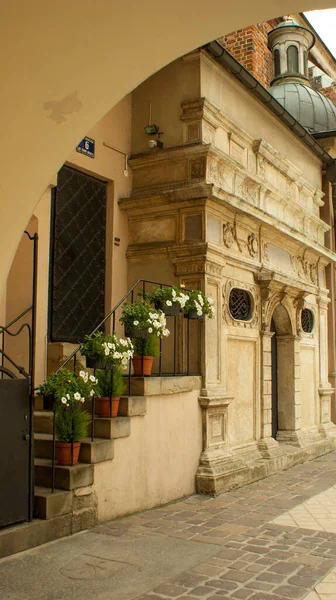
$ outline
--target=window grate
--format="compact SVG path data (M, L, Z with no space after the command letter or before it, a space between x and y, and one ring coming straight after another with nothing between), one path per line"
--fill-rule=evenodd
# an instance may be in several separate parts
M301 313L301 322L302 330L306 333L310 333L313 331L314 323L314 316L312 311L308 309L303 309Z
M233 288L230 293L229 300L229 309L232 317L236 320L246 321L250 320L251 316L251 311L252 307L251 298L250 294L246 291L238 288Z

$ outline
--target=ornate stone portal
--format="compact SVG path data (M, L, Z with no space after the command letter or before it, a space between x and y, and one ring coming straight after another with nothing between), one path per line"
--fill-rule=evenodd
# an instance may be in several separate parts
M215 493L256 479L336 447L335 427L330 421L330 387L328 383L327 352L327 315L328 293L325 287L325 267L335 256L323 246L327 226L318 216L323 203L315 157L305 154L307 165L303 165L301 147L295 151L293 139L287 157L282 149L288 146L288 133L274 127L266 110L263 117L272 133L273 144L256 136L252 118L259 119L259 113L251 102L243 106L252 112L248 131L229 118L234 95L238 102L243 102L240 90L204 52L196 52L185 61L186 66L197 60L211 81L216 80L221 93L216 93L209 83L211 101L206 97L182 102L181 129L177 138L185 142L167 149L143 154L130 160L134 185L132 196L119 203L127 211L130 229L128 254L130 280L149 278L201 289L215 301L215 318L206 320L201 334L203 387L199 401L202 415L203 446L195 481L199 491ZM308 331L303 319L303 313L308 315ZM225 104L227 90L232 104Z

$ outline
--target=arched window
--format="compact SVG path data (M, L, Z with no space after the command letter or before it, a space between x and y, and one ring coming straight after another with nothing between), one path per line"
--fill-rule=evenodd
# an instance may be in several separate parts
M280 75L281 74L280 59L280 51L277 49L275 49L274 52L274 76L276 77Z
M290 45L287 50L287 72L290 73L298 73L299 71L298 58L298 50L296 46L292 45Z

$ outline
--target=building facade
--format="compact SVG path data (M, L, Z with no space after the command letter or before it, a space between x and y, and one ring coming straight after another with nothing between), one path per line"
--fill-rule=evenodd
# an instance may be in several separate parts
M140 397L147 399L146 407L132 413L128 408L121 418L132 419L132 433L125 421L118 423L127 433L114 432L117 452L107 451L100 460L90 462L91 469L77 487L68 490L63 515L71 514L71 530L78 530L96 522L153 506L193 492L217 493L244 484L336 448L333 399L334 344L334 258L332 185L333 177L333 131L336 127L336 112L332 103L310 87L308 59L324 58L332 77L334 65L320 41L313 47L314 35L306 23L278 19L231 35L222 40L236 58L218 41L181 57L145 81L102 119L86 138L90 155L80 144L44 193L26 229L39 235L35 384L61 365L85 332L93 330L102 315L108 313L139 278L201 289L214 300L215 318L195 330L192 347L200 346L201 377L171 377L168 381L145 383ZM2 321L8 323L29 304L32 283L28 241L24 235L11 269L6 292L1 305ZM179 322L177 362L182 365L186 340L186 323ZM15 341L6 346L20 365L28 359ZM36 431L36 447L42 448L43 432ZM155 125L155 133L149 137L143 128ZM37 410L36 423L44 419ZM43 469L38 463L38 478Z

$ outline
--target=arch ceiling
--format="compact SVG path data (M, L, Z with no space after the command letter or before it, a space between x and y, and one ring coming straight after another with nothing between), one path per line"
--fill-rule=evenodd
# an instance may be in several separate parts
M213 39L238 28L284 14L335 6L335 0L210 0L172 0L160 2L156 0L134 0L127 3L120 0L60 0L56 2L12 0L3 4L0 25L1 135L0 151L1 167L0 192L0 290L3 285L22 232L46 186L79 141L102 116L142 81L159 69L179 56Z

